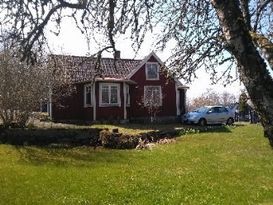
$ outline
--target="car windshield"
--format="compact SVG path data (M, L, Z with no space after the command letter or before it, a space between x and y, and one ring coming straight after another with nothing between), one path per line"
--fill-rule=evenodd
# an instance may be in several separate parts
M202 113L207 111L209 109L206 107L203 107L199 108L193 111L193 112Z

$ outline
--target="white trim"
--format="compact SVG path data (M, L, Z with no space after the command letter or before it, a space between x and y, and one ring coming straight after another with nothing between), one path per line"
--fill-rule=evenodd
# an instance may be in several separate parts
M186 114L188 110L187 105L186 98L187 100L187 92L188 88L185 88L184 91L184 111Z
M50 87L49 92L49 108L48 112L50 120L54 119L53 118L52 113L52 90Z
M84 87L84 108L92 107L93 103L92 104L93 100L93 86L90 84L85 84ZM86 104L86 99L87 101L86 97L86 93L87 95L86 90L87 87L90 87L90 91L91 93L90 98L91 96L91 102L90 100L91 104Z
M123 82L123 102L124 116L124 120L127 120L127 106L126 103L127 105L126 101L127 103L126 97L127 99L127 92L125 91L127 91L125 82Z
M130 87L127 83L126 85L125 88L126 95L126 99L125 104L126 102L126 107L130 107L131 103L130 102ZM128 89L128 99L127 98L127 87ZM128 105L127 103L127 99L128 101Z
M95 81L92 85L92 93L93 107L93 121L96 121L96 96L95 89L96 91Z
M99 106L102 107L113 107L117 106L121 107L121 103L120 90L120 83L99 83ZM105 86L109 86L109 88L112 86L116 86L117 88L117 103L113 104L114 103L102 103L102 87ZM108 93L109 97L109 101L111 98L111 89L109 89L110 92Z
M162 89L162 87L158 85L147 85L149 86L144 86L144 94L143 92L144 96L143 95L144 99L144 107L146 103L145 102L145 98L146 94L145 96L146 91L148 88L152 88L156 87L160 89L159 90L160 94L159 93L160 97L159 95L160 99L160 105L158 106L162 106L163 104Z
M125 82L129 84L136 84L136 82L132 80L128 79L120 78L112 78L106 77L104 78L96 78L95 81L98 82L109 82L116 83L121 82L119 83L124 82Z
M180 106L181 103L180 100L180 91L178 89L177 84L175 84L176 98L176 113L178 117L181 113Z
M146 80L151 80L152 81L159 80L160 72L160 67L159 63L155 62L146 62L145 66L145 70ZM149 78L148 73L148 65L156 65L157 67L157 77L155 78Z
M165 64L160 60L160 59L154 52L153 50L148 56L146 56L136 68L137 69L135 69L125 78L128 79L129 79L142 67L151 57L152 56L155 58L160 65L161 66Z

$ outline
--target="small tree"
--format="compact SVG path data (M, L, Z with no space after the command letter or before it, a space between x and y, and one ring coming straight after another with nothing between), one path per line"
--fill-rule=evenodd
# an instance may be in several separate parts
M39 107L39 99L45 96L45 91L48 95L48 89L46 90L45 89L43 77L42 77L45 71L44 69L39 69L35 66L28 65L19 61L17 57L12 54L14 53L6 49L1 53L0 70L0 117L5 127L14 122L20 126L24 126L31 112Z
M50 100L53 88L66 87L65 84L69 82L64 80L62 69L50 66L41 57L34 66L20 61L20 57L16 51L16 49L11 49L5 44L0 54L0 119L5 127L9 127L11 124L15 124L20 127L24 127L29 119L33 111L37 111L39 109L41 101Z
M248 103L247 105L248 98L246 93L244 92L243 91L240 95L239 100L239 110L240 114L245 116L248 112Z
M156 121L157 115L160 111L162 106L162 96L159 87L148 87L148 88L144 90L144 95L142 99L141 105L146 109L148 113L150 118L150 122L153 123Z
M229 106L232 104L236 103L236 98L234 94L227 92L223 92L220 96L220 102L222 105Z
M236 97L232 94L227 92L219 93L216 92L210 89L207 90L207 91L201 94L201 96L194 98L190 104L189 102L189 110L191 110L195 109L199 107L213 105L222 105L227 106L236 102Z

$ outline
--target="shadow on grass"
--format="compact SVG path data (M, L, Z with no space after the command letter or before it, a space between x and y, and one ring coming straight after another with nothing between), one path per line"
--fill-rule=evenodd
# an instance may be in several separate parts
M29 163L36 166L45 165L64 166L87 167L104 166L107 164L123 164L128 163L130 157L129 153L125 153L120 151L114 150L101 149L101 148L95 150L87 147L69 148L54 148L31 146L16 146L16 149L20 156L20 161L24 163Z
M197 126L193 128L199 131L199 132L203 132L218 133L229 133L231 132L231 128L233 128L228 126L222 125L211 125L207 126L203 126L205 127Z
M101 147L95 148L88 146L81 146L75 147L64 144L57 144L54 146L15 146L17 151L20 156L20 160L24 163L29 163L36 166L45 165L49 165L67 167L65 166L84 167L96 167L100 166L104 167L108 164L114 165L115 164L126 164L134 159L136 152L124 151L119 150L107 149ZM208 126L206 127L188 126L181 129L177 129L169 130L167 134L172 132L178 134L175 136L182 136L188 133L196 133L196 134L204 132L222 132L224 133L231 132L230 128L226 126ZM161 132L161 134L166 134L165 132ZM138 152L139 155L143 152Z
M248 122L235 122L233 126L236 127L242 127L247 125L251 123Z
M144 131L144 132L154 130L152 131L165 130L171 129L177 127L182 127L182 124L178 123L169 123L165 124L157 123L129 123L127 124L116 124L110 125L118 128L135 130ZM100 124L97 125L100 126ZM108 124L104 125L107 126L107 125Z
M194 129L197 132L231 132L231 128L232 129L238 126L236 125L231 126L221 125L210 125L206 126L190 125L175 123L177 124L153 124L139 125L135 124L131 125L119 125L119 127L131 129L137 129L141 130L141 129L145 130L149 129L154 130L164 131L167 130L171 131L172 130L180 130L193 131L194 133ZM243 125L237 125L240 126L245 126Z
M171 124L126 124L114 125L114 126L126 129L130 129L143 130L143 131L147 130L162 131L166 130L185 129L193 129L201 131L222 132L230 132L230 128L233 128L239 126L245 126L241 124L231 126L219 125L210 125L202 127L203 126L194 125L190 125L178 123L173 123Z
M86 129L58 129L54 128L44 129L16 129L5 129L0 132L0 139L1 143L5 144L18 145L31 145L46 146L54 144L58 145L77 146L87 145L92 146L96 146L97 141L99 136L99 132L103 129L92 128Z

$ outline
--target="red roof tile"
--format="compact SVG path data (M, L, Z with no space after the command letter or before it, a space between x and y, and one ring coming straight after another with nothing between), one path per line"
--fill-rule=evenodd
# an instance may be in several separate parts
M126 79L126 78L141 62L141 60L129 59L117 59L115 62L113 58L101 58L99 66L96 67L97 58L91 57L76 56L60 55L50 55L50 62L55 66L60 68L60 67L64 69L66 74L73 80L71 81L77 83L81 82L92 81L94 77L105 78Z

